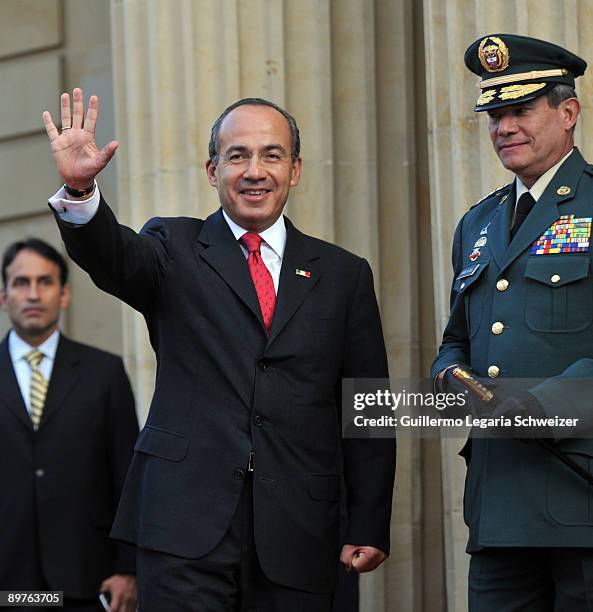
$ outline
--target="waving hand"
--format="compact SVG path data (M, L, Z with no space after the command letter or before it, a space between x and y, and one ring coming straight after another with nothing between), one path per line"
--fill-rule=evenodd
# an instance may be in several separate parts
M100 150L97 146L95 140L95 131L99 108L99 100L97 96L91 96L88 103L88 108L85 117L83 93L80 88L74 88L73 96L72 114L70 106L70 95L66 93L61 94L61 121L62 127L61 134L57 129L49 112L45 111L43 115L43 121L49 138L52 154L58 170L65 182L74 189L83 190L89 187L98 173L105 168L114 154L118 146L117 141L111 141Z

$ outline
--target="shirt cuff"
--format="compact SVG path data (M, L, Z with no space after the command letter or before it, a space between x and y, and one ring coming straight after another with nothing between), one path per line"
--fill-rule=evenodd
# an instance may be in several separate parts
M72 200L66 199L66 192L63 186L49 200L49 204L56 212L60 220L76 225L85 225L93 218L97 211L100 203L100 192L95 180L94 184L95 188L92 196L85 200Z

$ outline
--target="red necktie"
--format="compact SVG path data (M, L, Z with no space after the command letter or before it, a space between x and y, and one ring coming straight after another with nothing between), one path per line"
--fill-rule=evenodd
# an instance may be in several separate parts
M276 297L272 276L262 260L260 250L262 239L260 235L254 232L247 232L239 239L249 252L248 260L248 264L259 302L265 327L268 335L270 331L275 307Z

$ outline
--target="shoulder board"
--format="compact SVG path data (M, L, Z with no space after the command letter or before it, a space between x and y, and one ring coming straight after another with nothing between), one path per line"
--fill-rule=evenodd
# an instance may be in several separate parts
M584 171L591 175L593 175L593 164L586 164Z
M493 196L496 195L501 192L508 188L509 190L512 186L512 183L508 184L506 184L500 187L489 193L483 197L478 201L470 207L470 210L474 208Z

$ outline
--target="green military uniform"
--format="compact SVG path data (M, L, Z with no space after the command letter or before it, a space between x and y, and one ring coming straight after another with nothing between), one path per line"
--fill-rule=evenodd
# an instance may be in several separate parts
M579 384L576 393L570 382L593 377L593 250L589 249L593 206L593 169L575 148L562 164L511 241L511 233L516 201L514 182L486 197L464 215L456 230L453 247L454 277L451 298L451 315L432 369L434 375L453 364L467 364L476 374L499 382L507 378L546 379L529 390L545 414L579 418L578 437L564 438L576 429L553 428L554 443L585 469L593 471L593 439L589 439L593 406L593 384ZM470 531L467 551L478 560L470 572L470 610L512 610L593 609L593 488L540 444L511 438L471 437L462 451L468 466L463 515ZM475 110L487 110L532 99L559 82L570 83L587 64L566 51L542 41L500 34L477 41L467 50L466 64L486 80ZM484 58L494 38L491 62L501 67L500 76L482 73L477 61ZM529 583L537 572L549 572L549 584L544 580L531 591ZM557 566L563 566L565 586L554 588ZM494 579L501 566L509 569L509 575ZM503 98L512 86L521 97ZM511 552L500 564L496 557L504 549ZM534 80L525 77L529 70L539 71ZM567 65L572 71L554 76L553 70L565 71ZM505 46L507 56L501 55L499 41ZM555 52L554 61L540 61ZM535 55L539 62L527 61Z

